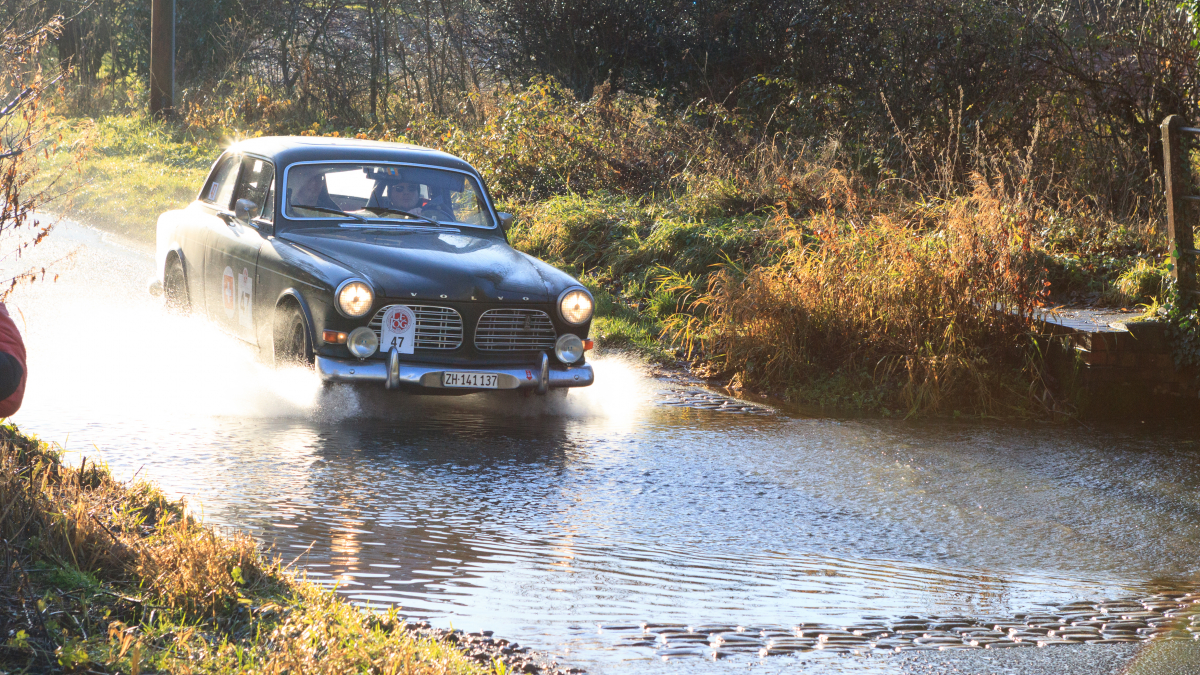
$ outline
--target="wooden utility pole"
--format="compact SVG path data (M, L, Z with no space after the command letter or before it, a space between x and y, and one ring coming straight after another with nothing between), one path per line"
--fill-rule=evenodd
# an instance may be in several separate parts
M160 118L169 115L173 110L175 51L175 0L152 0L150 67L150 111L153 116Z
M1200 135L1200 128L1189 127L1182 116L1170 115L1161 124L1163 143L1164 179L1166 194L1168 243L1172 260L1172 273L1183 296L1191 303L1196 289L1196 254L1193 230L1197 217L1197 202L1200 197L1189 194L1190 183L1188 154L1183 139L1184 135Z

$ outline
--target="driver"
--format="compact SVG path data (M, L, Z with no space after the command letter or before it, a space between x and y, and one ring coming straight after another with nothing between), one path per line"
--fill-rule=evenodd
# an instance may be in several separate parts
M428 209L431 213L435 211L430 207L430 202L421 197L421 185L413 182L401 182L388 186L387 199L390 203L390 208L401 210L418 216L424 215L423 210Z

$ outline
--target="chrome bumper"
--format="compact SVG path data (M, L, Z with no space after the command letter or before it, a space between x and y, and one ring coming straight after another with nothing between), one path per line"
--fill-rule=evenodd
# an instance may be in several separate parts
M498 389L531 388L542 394L552 388L589 386L595 381L591 364L551 367L548 354L542 353L539 364L531 364L527 367L512 366L492 368L467 367L433 364L410 364L400 362L398 353L393 350L386 361L362 361L331 358L317 355L315 361L316 372L324 382L381 382L388 389L396 389L403 385L435 389L457 389L470 392L469 388L443 387L442 375L444 371L498 374Z

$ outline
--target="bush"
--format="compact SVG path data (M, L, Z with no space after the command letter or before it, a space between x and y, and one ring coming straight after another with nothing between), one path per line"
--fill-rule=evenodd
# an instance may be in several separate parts
M1012 372L1020 372L1031 314L1045 297L1043 270L1033 248L1031 213L1015 208L981 180L972 197L955 200L939 211L934 226L914 229L891 214L880 213L863 220L821 217L806 223L780 222L778 237L795 245L779 262L744 271L730 264L712 278L705 293L693 302L694 313L676 315L667 325L676 339L701 346L715 368L749 386L786 391L803 400L806 381L834 376L861 381L866 374L883 393L882 402L914 412L947 412L951 409L990 414L1005 412L997 403L998 383Z

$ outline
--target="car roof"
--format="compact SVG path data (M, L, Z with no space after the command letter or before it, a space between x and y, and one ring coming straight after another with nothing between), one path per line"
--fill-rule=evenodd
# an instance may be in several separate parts
M293 163L330 160L350 160L379 161L421 164L462 170L478 175L477 171L462 159L438 150L409 144L349 138L294 136L276 136L247 139L233 144L228 150L259 155L270 159L280 168Z

